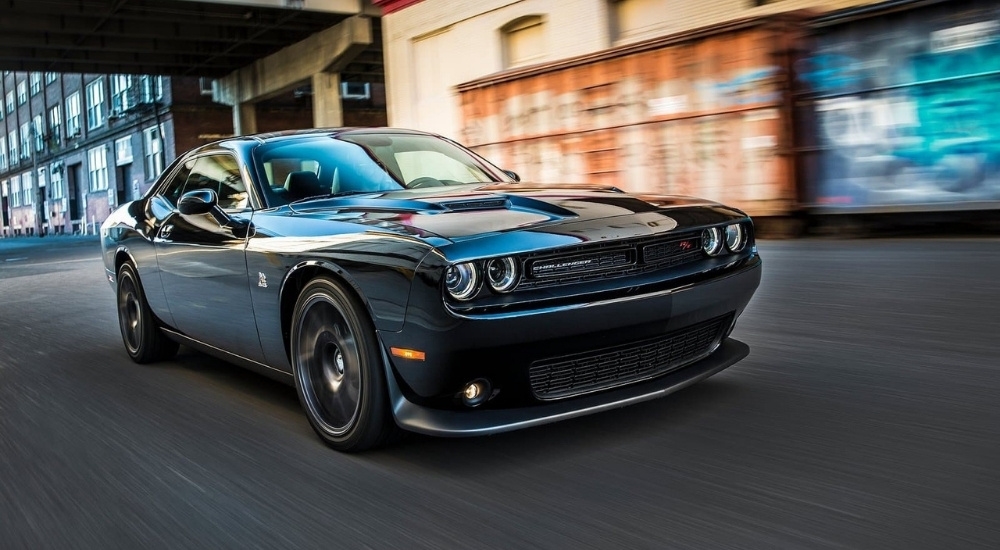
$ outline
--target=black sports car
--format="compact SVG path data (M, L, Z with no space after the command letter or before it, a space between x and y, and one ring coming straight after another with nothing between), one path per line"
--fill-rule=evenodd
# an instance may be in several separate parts
M717 373L748 355L748 346L728 337L759 283L762 270L749 217L735 209L691 197L634 196L612 187L528 184L445 138L420 132L388 129L329 129L238 137L203 146L178 158L143 198L120 207L102 226L103 259L115 295L126 352L139 364L172 357L181 343L294 384L312 427L329 446L349 452L384 443L398 428L430 434L458 436L495 433L559 420L659 397Z

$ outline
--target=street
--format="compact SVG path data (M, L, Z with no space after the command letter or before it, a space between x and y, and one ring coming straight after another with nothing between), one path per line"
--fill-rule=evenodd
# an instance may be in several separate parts
M412 435L392 447L348 456L326 448L309 428L294 389L184 348L173 361L149 366L133 365L123 349L114 304L94 237L0 240L0 548L767 548L1000 548L1000 319L1000 240L964 238L766 241L759 245L765 263L763 283L733 335L751 346L751 357L701 384L653 402L547 426L482 438L442 439Z

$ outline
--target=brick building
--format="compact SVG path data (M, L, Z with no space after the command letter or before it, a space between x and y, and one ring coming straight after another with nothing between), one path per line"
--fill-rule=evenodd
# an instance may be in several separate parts
M116 206L141 196L176 155L198 145L232 133L231 109L212 102L210 85L200 79L138 75L66 74L4 71L0 85L0 236L10 236L93 231Z

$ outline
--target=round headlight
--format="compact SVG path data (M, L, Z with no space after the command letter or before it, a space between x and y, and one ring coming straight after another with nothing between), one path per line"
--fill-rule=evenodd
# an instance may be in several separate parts
M475 294L478 284L478 272L475 265L471 261L450 266L446 269L444 280L446 289L453 298L460 300L466 300L470 298Z
M710 256L716 256L722 251L723 245L723 240L722 231L717 227L712 227L703 230L701 239L702 241L703 250Z
M516 286L518 281L518 269L514 258L509 257L491 259L487 262L486 269L487 278L490 286L495 292L508 292Z
M742 225L738 224L730 224L725 229L725 242L728 249L733 252L740 252L745 247L746 241L746 237Z

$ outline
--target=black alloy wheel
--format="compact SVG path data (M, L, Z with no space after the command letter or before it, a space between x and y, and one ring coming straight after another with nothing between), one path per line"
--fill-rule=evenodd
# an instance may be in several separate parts
M384 443L392 437L397 428L389 410L384 367L375 332L361 306L339 283L324 277L311 281L300 294L294 309L291 331L291 352L297 392L312 427L325 443L340 451L353 452L365 450Z
M126 350L133 361L142 364L168 359L175 355L179 347L177 343L167 338L159 328L145 298L144 293L134 267L128 262L120 267L117 277L117 299L119 323Z

